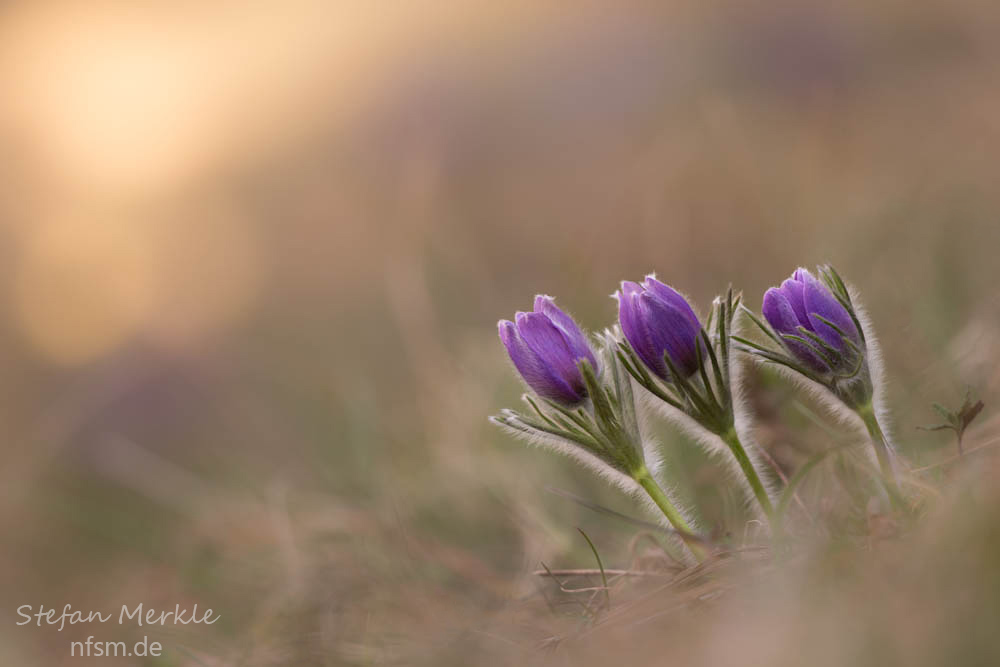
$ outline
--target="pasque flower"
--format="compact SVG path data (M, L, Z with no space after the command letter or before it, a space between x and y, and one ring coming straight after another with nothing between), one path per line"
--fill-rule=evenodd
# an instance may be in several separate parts
M862 341L852 316L825 285L804 268L800 268L777 288L771 288L766 292L763 300L762 313L770 325L781 336L784 346L799 360L815 371L825 372L855 365Z
M532 313L517 312L514 322L501 320L498 325L500 337L519 373L537 395L547 399L544 403L527 394L522 398L532 409L526 414L507 408L490 420L513 435L567 454L612 479L642 488L659 508L695 557L700 561L706 555L686 519L655 480L645 462L645 450L629 374L616 354L618 339L608 332L599 337L601 354L595 355L583 333L571 318L558 308L551 297L537 295ZM602 372L598 357L606 365Z
M498 322L499 335L513 363L524 380L532 390L540 396L565 405L574 405L583 401L588 393L579 366L581 359L589 362L595 373L599 372L598 364L585 335L571 317L556 306L551 296L537 295L535 299L533 313L516 312L514 322L503 320Z
M739 299L730 289L726 296L715 301L709 326L714 322L713 336L704 329L687 300L674 289L649 274L641 284L625 281L613 296L618 300L621 334L626 341L619 345L622 362L638 384L676 411L667 413L674 418L678 412L692 419L713 442L717 440L733 454L766 515L771 516L773 508L766 489L736 430L729 353L732 321Z
M870 325L862 326L864 314L856 306L851 292L832 266L820 266L818 278L804 268L799 268L777 288L768 289L763 299L762 312L766 324L750 312L746 311L765 335L780 346L780 350L744 338L734 337L745 351L765 361L779 365L811 381L826 391L834 406L842 405L858 416L868 431L891 498L896 503L901 497L895 483L889 438L880 423L879 392L881 377L876 341L865 331L871 329Z
M620 290L614 293L619 305L619 319L623 335L644 364L659 377L665 380L669 378L669 368L663 356L668 355L675 368L686 376L690 376L698 369L699 361L698 348L701 325L693 310L684 297L672 288L656 279L653 275L648 275L642 284L623 280Z

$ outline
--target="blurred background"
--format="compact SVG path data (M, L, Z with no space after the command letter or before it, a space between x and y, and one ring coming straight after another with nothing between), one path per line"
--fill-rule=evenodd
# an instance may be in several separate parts
M651 271L691 296L701 313L732 282L756 310L763 291L799 266L831 261L861 292L882 340L899 449L917 466L951 455L950 436L915 429L939 421L929 403L959 404L969 385L988 405L973 435L983 445L1000 432L990 413L1000 387L1000 274L1000 10L989 0L902 2L505 2L49 2L0 3L0 663L23 665L70 665L69 641L149 635L167 648L157 665L478 664L522 660L606 664L626 645L698 664L729 664L730 651L763 651L764 664L800 664L799 650L821 647L816 664L993 664L999 588L995 474L959 486L980 497L982 523L941 520L957 537L924 532L875 565L845 565L834 556L808 571L812 588L781 583L678 619L656 612L604 634L545 602L556 589L531 573L540 566L593 567L592 554L574 528L586 529L609 567L627 567L638 552L636 526L585 508L567 493L637 516L636 504L554 455L525 448L489 426L485 417L517 402L521 389L496 338L495 322L530 307L534 293L552 294L591 331L613 322L615 285ZM212 607L223 617L213 627L15 627L20 604L108 611L138 605ZM791 386L757 372L760 439L789 470L826 441ZM684 492L705 508L702 525L720 535L745 531L739 503L720 490L720 472L676 432L659 433ZM895 606L869 610L879 633L861 631L877 585L901 608L925 612L903 625ZM957 543L967 555L993 579L961 580L951 556ZM950 572L946 583L906 561L917 547L932 555L917 561ZM811 605L822 609L823 631L805 627ZM619 595L648 594L645 582Z

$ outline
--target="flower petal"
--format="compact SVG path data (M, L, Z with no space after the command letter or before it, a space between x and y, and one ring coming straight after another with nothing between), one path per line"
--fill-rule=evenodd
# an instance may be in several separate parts
M770 288L765 294L762 307L762 312L765 318L778 334L789 334L804 337L798 329L799 321L794 309L783 292L777 288ZM782 342L793 355L812 368L819 371L829 371L828 365L821 359L807 346L797 341L782 338Z
M772 287L765 292L762 307L762 314L772 328L780 334L783 333L798 334L797 328L800 322L785 292L778 288Z
M671 287L657 280L654 275L650 274L645 279L643 283L646 289L662 301L683 313L696 328L700 329L701 325L696 315L687 300L678 292Z
M660 359L665 352L678 369L689 375L698 369L697 351L698 337L700 330L696 318L692 319L689 306L684 310L660 298L650 290L639 296L639 307L643 319L646 323L651 347Z
M539 395L559 402L572 404L578 402L581 398L560 378L555 373L523 339L514 323L502 319L498 324L499 335L514 365L526 383Z
M516 322L518 331L525 343L552 371L553 375L559 379L575 393L579 400L586 394L581 374L577 365L579 359L558 327L543 313L517 313Z
M812 326L807 315L804 302L804 283L793 279L786 279L778 289L784 296L792 308L799 324L806 327L807 329L812 330Z
M599 366L585 335L573 319L556 305L553 298L545 295L539 295L535 297L534 308L535 312L544 314L562 333L575 359L587 358L595 371L599 373Z
M662 359L662 352L657 352L651 341L647 324L640 309L639 300L642 290L638 284L631 282L623 282L621 291L616 295L619 302L619 320L623 334L637 355L650 370L660 377L666 379L668 375L667 367Z
M643 289L639 284L630 281L622 281L620 289L612 295L619 303L619 320L623 328L623 332L627 328L635 332L637 329L635 297L642 293ZM622 321L623 317L628 320L627 324Z
M809 270L803 267L799 267L794 272L792 276L793 280L804 283L812 282L816 281L816 279Z
M635 282L631 281L621 281L621 293L629 295L642 293L641 292L645 290L642 286Z
M832 327L821 321L817 315L828 320L838 327L856 343L860 343L860 338L852 318L844 307L822 283L815 281L806 284L804 292L804 303L813 330L835 349L844 350L845 344L841 335Z

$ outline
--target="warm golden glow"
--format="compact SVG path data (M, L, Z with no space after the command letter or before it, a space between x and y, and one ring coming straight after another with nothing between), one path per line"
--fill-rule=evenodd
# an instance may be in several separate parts
M25 231L19 245L13 287L17 321L30 344L45 358L63 364L80 364L98 357L134 335L143 335L173 346L194 344L236 320L253 303L259 287L262 257L256 234L236 213L218 205L203 211L189 212L181 218L149 222L104 215L64 217Z
M363 3L300 2L284 9L266 4L223 3L116 6L99 3L28 3L0 17L0 89L17 93L0 100L0 119L7 114L22 142L45 169L44 178L84 196L139 197L193 184L219 166L236 164L254 153L299 136L303 128L331 122L358 106L362 87L371 85L373 68L393 42L389 37L400 24L398 11L368 22L374 10Z
M155 263L157 284L156 307L150 312L149 334L162 342L172 345L190 344L234 321L247 310L257 295L262 267L262 253L255 230L234 211L219 206L185 215L179 219L157 226Z
M177 178L204 158L204 138L212 94L206 68L199 66L198 52L191 49L176 25L150 21L133 12L118 14L51 6L27 13L18 21L9 22L3 32L4 75L12 81L7 89L19 91L17 99L10 101L17 121L48 168L68 186L106 190L148 188Z
M15 268L13 292L16 319L29 342L43 356L58 363L77 364L92 360L121 342L137 331L152 304L154 283L151 271L152 246L148 228L131 221L81 217L63 217L27 230Z

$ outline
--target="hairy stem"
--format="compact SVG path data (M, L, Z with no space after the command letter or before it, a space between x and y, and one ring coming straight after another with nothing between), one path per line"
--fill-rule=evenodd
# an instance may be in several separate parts
M634 479L647 493L653 501L662 511L672 526L678 533L688 548L699 562L703 561L706 555L704 550L695 537L689 525L652 477L648 470L645 466L641 466L633 475Z
M864 403L857 408L857 413L864 423L868 431L881 471L886 489L892 503L898 506L901 502L901 497L898 487L895 473L890 456L889 443L879 423L871 403Z
M734 428L730 429L719 436L734 455L750 486L755 496L768 519L772 519L774 510L771 502L757 471L753 466Z

